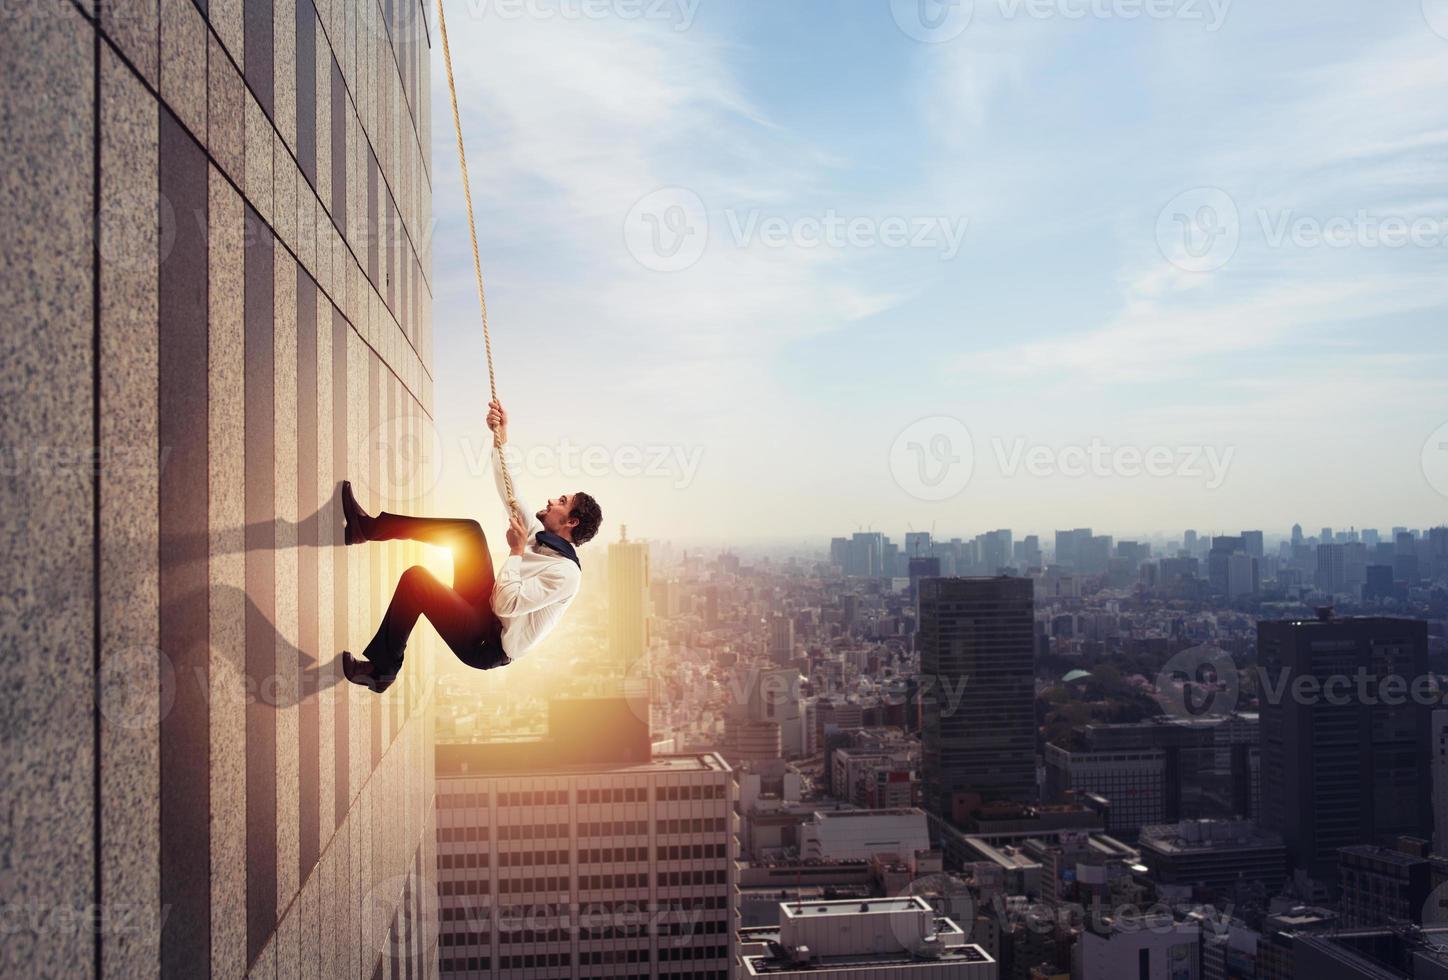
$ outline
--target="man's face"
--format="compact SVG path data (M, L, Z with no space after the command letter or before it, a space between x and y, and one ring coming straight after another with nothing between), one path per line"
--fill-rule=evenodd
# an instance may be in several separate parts
M536 517L546 530L570 538L571 528L578 523L578 519L569 516L574 494L565 493L547 501L547 506L537 512Z

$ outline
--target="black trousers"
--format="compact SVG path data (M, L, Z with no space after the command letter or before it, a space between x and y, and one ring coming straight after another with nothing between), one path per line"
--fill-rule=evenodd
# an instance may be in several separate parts
M408 539L451 548L454 567L452 586L445 584L423 566L416 565L404 570L379 629L363 653L381 677L394 676L402 667L405 645L419 616L425 615L447 645L468 666L484 670L510 663L501 644L501 624L490 606L495 577L486 539L478 522L471 519L446 519L408 516L382 512L374 517L365 532L369 541Z

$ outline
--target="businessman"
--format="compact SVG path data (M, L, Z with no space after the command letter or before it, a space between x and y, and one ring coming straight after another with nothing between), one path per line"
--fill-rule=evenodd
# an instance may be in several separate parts
M466 665L482 670L508 665L540 641L560 620L579 590L582 569L575 549L595 537L603 516L595 499L582 491L561 494L527 520L528 508L514 490L518 508L510 514L506 537L510 553L495 575L485 536L477 520L407 516L382 512L370 517L356 502L348 480L341 485L345 543L409 539L452 548L454 567L452 585L445 584L420 564L404 571L379 628L360 659L343 650L343 671L348 680L381 694L393 683L403 664L405 645L419 615L425 615L448 646ZM507 508L501 447L506 444L508 416L497 400L490 402L487 422L497 444L491 458L499 494Z

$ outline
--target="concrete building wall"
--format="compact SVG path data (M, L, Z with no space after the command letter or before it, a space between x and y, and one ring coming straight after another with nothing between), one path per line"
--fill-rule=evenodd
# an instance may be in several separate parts
M421 510L430 490L424 469L396 465L402 437L423 435L431 409L429 67L432 25L416 0L62 0L7 9L1 53L0 302L7 313L0 353L4 534L0 629L10 694L4 708L6 818L0 892L11 916L0 952L0 975L38 977L434 976L437 938L417 926L417 878L432 864L432 759L427 717L437 640L427 628L416 633L402 679L381 697L342 681L336 652L364 646L403 567L429 557L414 543L340 548L339 479L350 476L365 507Z

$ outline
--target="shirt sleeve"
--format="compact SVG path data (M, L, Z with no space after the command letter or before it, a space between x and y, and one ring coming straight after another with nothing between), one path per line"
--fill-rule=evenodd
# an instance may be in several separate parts
M522 574L522 564L520 556L510 555L498 569L493 597L493 609L499 616L515 616L529 613L569 597L578 589L579 577L573 564L566 561L551 562L535 575L525 579Z
M504 468L508 466L507 471L513 479L514 498L518 509L525 522L529 541L541 528L541 524L536 518L534 509L527 502L519 489L516 473L507 465L507 453L494 445L491 457L498 494L506 515L510 518L507 502L507 491L504 479Z

